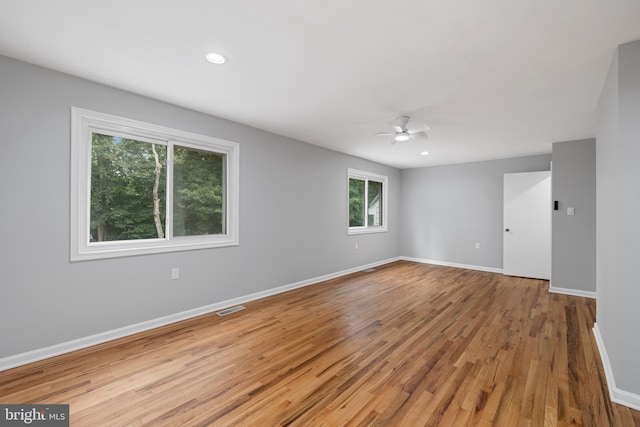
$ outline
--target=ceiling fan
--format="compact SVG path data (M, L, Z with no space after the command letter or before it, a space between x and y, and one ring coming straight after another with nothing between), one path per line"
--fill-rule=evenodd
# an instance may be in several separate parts
M420 128L416 129L408 129L407 125L410 119L410 116L397 116L394 122L389 123L393 128L395 132L393 133L388 133L380 132L373 135L376 136L393 136L392 144L402 141L406 141L416 136L421 135L427 136L426 131L431 129L426 125Z

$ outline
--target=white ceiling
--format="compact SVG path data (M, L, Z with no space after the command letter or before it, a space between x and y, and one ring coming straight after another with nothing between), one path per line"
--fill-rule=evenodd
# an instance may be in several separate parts
M640 39L640 0L359 0L327 1L295 0L0 0L0 50L1 54L343 152L401 168L457 163L551 152L552 143L595 136L595 108L616 45ZM392 130L387 123L403 113L431 126L428 139L415 139L391 146L389 138L371 135ZM229 63L219 67L206 62L203 55L212 49L228 55ZM431 156L419 156L426 149Z

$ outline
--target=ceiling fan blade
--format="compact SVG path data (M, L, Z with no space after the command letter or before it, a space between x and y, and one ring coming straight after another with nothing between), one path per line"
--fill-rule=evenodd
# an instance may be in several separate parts
M428 138L428 134L424 131L416 131L414 132L409 132L409 137L412 138L418 137L426 139Z
M410 134L423 133L427 131L431 130L430 127L425 125L421 128L414 129L408 130L409 135Z
M372 136L392 136L396 135L393 133L389 133L379 132L377 133L376 133Z
M405 130L402 127L396 124L392 123L389 124L392 126L396 133L401 133Z
M397 117L396 118L396 124L400 126L401 130L402 131L406 131L406 127L410 119L410 117L408 116L399 116Z

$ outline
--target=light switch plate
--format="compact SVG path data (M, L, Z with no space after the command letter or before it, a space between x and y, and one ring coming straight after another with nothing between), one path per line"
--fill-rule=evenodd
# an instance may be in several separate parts
M568 216L572 216L575 215L575 208L573 207L568 207L567 210L567 214Z

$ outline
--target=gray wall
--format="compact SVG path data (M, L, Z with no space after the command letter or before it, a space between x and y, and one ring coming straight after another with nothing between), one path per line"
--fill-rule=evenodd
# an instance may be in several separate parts
M552 177L552 199L559 202L559 210L552 212L552 270L551 287L560 288L596 293L595 261L596 257L596 162L595 139L582 140L554 143L552 147L553 172ZM575 208L575 216L567 216L567 207Z
M639 272L640 248L640 223L638 219L640 211L640 169L638 165L640 152L640 41L619 46L611 66L598 104L597 159L597 292L598 303L597 322L611 365L617 388L638 395L640 391L640 365L637 360L640 353L639 327L640 323L640 311L637 307L640 300Z
M0 134L2 151L0 157L0 260L2 272L0 306L0 358L122 327L241 296L399 256L399 238L400 172L395 169L323 149L245 126L9 59L0 56ZM69 259L70 106L74 106L240 142L240 246L233 247L71 263ZM349 167L387 175L389 179L389 233L347 236L347 171ZM171 267L180 267L180 280L171 280ZM360 250L353 250L357 240Z
M618 53L616 52L605 82L597 107L596 166L596 238L597 244L596 253L597 325L602 337L607 353L612 364L617 366L618 352L617 341L618 317L616 313L618 302L618 230L617 226L618 196L617 180L618 152ZM614 378L618 374L614 372Z
M503 174L509 173L550 170L551 155L534 156L469 163L465 164L409 169L402 171L401 253L405 256L429 260L502 269L503 255ZM480 242L480 249L475 248L475 242Z

